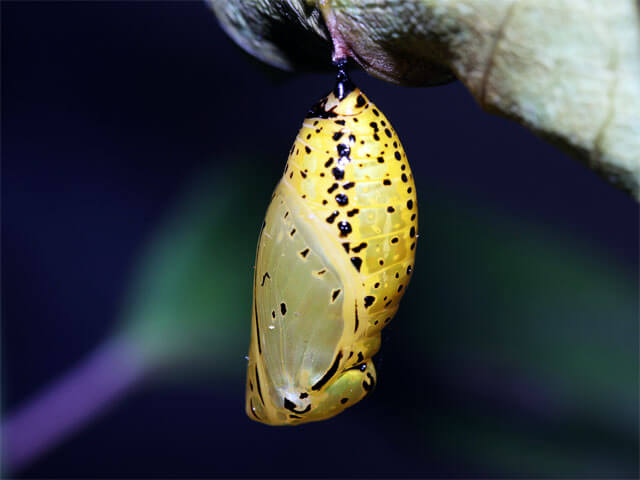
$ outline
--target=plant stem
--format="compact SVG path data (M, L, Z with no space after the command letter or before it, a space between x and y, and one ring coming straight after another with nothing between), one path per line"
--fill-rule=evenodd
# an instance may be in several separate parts
M133 344L121 337L106 342L90 354L85 360L16 410L7 416L2 426L3 448L3 465L5 472L14 472L25 467L86 424L131 389L142 377L147 370L147 366Z

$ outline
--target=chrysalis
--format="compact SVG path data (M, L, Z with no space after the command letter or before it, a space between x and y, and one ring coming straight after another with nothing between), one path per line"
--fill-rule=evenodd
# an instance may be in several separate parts
M400 140L382 112L340 70L336 88L309 111L291 149L284 174L273 194L258 242L253 291L252 328L246 391L246 412L250 418L271 425L292 425L331 418L364 398L376 384L376 374L371 358L379 349L382 329L393 317L410 279L414 263L417 234L417 206L414 180Z

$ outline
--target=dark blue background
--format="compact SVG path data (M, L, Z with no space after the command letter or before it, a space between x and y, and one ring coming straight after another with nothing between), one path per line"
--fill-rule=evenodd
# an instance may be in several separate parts
M187 179L203 165L222 159L230 152L251 151L270 152L283 160L273 166L272 183L279 173L304 111L331 86L331 75L282 76L254 66L224 34L203 2L2 2L2 321L3 411L12 410L88 353L113 330L135 257ZM356 81L393 121L410 155L415 174L472 202L479 200L503 212L583 237L607 251L612 258L638 268L637 204L627 195L612 188L586 168L512 122L483 113L459 83L428 89L406 89L355 73ZM260 454L260 443L274 438L260 429L239 429L227 412L241 413L243 389L240 381L231 395L223 386L180 388L156 386L139 392L23 473L33 477L103 476L191 476L284 475L296 473L295 449L318 450L317 476L460 475L479 473L460 459L432 458L390 437L379 438L382 455L371 452L371 458L352 458L348 443L331 437L331 422L317 427L317 443L292 447L299 432L288 433L295 440L277 456ZM339 455L330 470L321 458L326 455ZM247 448L237 449L238 438Z

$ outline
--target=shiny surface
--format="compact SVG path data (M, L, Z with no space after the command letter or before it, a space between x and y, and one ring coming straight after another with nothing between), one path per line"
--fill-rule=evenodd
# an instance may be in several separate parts
M395 314L413 269L417 231L417 207L415 187L405 153L395 132L384 115L356 88L350 91L337 88L310 110L292 147L284 174L274 193L259 240L255 272L251 346L247 380L246 411L252 419L273 425L296 424L330 418L362 399L375 386L376 374L371 358L379 350L381 330ZM345 81L339 77L338 88Z

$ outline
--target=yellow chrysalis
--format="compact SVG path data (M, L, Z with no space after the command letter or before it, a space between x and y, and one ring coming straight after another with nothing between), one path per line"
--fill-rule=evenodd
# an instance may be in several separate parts
M246 389L246 412L250 418L271 425L292 425L330 418L362 399L375 386L376 374L371 358L379 349L382 329L393 317L410 279L414 263L417 234L417 207L414 180L400 140L382 112L340 71L335 89L310 110L290 152L284 174L272 197L258 243L253 292L252 329Z

